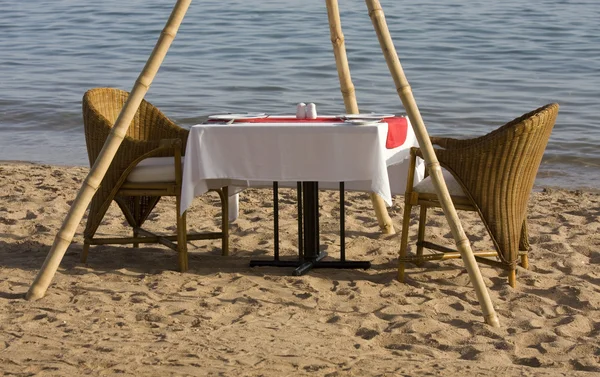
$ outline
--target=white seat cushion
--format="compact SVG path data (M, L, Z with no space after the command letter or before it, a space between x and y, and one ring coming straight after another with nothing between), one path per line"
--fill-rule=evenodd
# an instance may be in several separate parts
M460 196L464 197L466 196L461 186L452 175L448 170L442 169L442 174L447 186L449 192L451 196ZM430 175L423 180L414 186L413 190L418 193L431 194L435 194L436 192Z
M174 159L173 157L150 157L139 162L137 166L133 168L127 178L127 182L138 183L175 182ZM234 185L237 181L242 187L246 186L245 181L240 181L225 179L215 179L213 180L209 180L208 185L209 189L218 189L230 185ZM182 166L182 173L183 171L184 157L183 155L181 160Z
M128 182L140 183L163 182L175 182L174 157L151 157L141 161L130 173L127 178ZM182 159L182 166L183 164L183 157Z

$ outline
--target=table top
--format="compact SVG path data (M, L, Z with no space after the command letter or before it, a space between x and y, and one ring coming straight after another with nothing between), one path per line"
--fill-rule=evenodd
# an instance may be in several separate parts
M228 121L226 117L222 120L214 119L209 119L206 125L214 124L223 125L227 125L234 124L238 125L243 124L248 126L253 124L261 126L284 126L288 127L293 126L342 126L359 125L364 126L382 122L388 124L388 131L386 143L386 148L391 149L402 145L406 139L409 123L408 117L402 116L389 116L386 118L375 118L370 113L362 116L366 118L358 118L358 114L354 117L349 115L344 118L337 116L321 116L315 119L299 119L292 116L284 116L280 115L243 119L237 119L233 118Z
M397 117L379 122L362 125L351 124L329 117L316 120L295 120L291 118L276 118L267 120L237 121L231 124L220 122L211 122L194 126L190 130L184 163L182 195L182 211L188 207L195 196L208 191L210 180L266 181L305 181L336 182L371 181L370 189L381 196L388 206L392 204L387 166L404 162L409 156L409 148L418 145L407 118ZM400 145L389 144L391 124L398 129L402 128Z

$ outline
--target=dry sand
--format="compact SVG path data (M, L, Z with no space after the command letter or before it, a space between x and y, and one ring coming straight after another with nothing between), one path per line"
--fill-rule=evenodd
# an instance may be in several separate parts
M406 285L394 280L399 236L380 236L367 193L347 194L347 252L349 259L373 261L371 270L313 270L307 276L293 277L289 268L248 268L250 258L269 258L273 250L271 195L270 190L246 190L241 196L241 215L231 230L231 257L220 257L219 241L195 241L190 244L190 272L178 273L175 253L158 245L135 250L128 246L93 246L86 266L80 263L83 221L44 299L30 303L22 299L43 261L88 169L4 162L0 168L0 375L32 375L214 376L465 376L599 376L600 364L600 194L554 190L534 193L530 201L531 270L518 270L518 288L509 288L504 272L484 265L480 267L501 321L501 329L484 325L479 305L461 260L427 264L420 268L410 265ZM337 192L322 193L322 243L334 258L339 252ZM191 230L216 230L219 222L217 195L211 194L196 199L188 217ZM296 245L295 194L284 190L281 201L281 253L293 257ZM476 250L491 246L484 230L473 214L459 214ZM174 229L174 208L172 200L163 200L148 227L152 229ZM99 234L128 234L116 206L112 206ZM453 244L443 216L438 213L430 218L430 236ZM403 206L401 196L389 211L399 231ZM411 235L414 241L416 229L414 220Z

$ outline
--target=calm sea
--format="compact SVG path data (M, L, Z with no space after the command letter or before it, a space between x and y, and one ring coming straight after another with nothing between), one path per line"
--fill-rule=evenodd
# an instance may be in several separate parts
M460 136L481 135L524 113L553 101L562 105L536 184L540 186L600 189L600 3L596 0L506 0L501 2L480 0L412 1L382 0L392 37L430 134ZM83 93L91 87L106 86L130 90L150 53L175 1L160 0L48 1L0 1L0 160L20 160L66 165L87 165L80 106ZM215 113L255 111L293 114L297 102L315 102L320 114L344 112L331 46L325 4L322 0L238 0L194 1L146 98L186 128ZM404 113L362 0L340 0L342 21L354 85L361 111Z

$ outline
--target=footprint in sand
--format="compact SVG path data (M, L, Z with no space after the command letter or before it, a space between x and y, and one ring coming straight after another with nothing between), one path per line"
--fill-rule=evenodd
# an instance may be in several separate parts
M376 330L362 327L360 328L359 328L355 334L355 336L359 337L366 340L370 340L374 338L380 334L380 332Z
M26 220L36 219L38 216L33 212L29 210L28 209L24 218Z
M295 292L294 296L304 300L304 299L308 299L308 298L312 297L312 294L307 292L307 293L296 294Z

